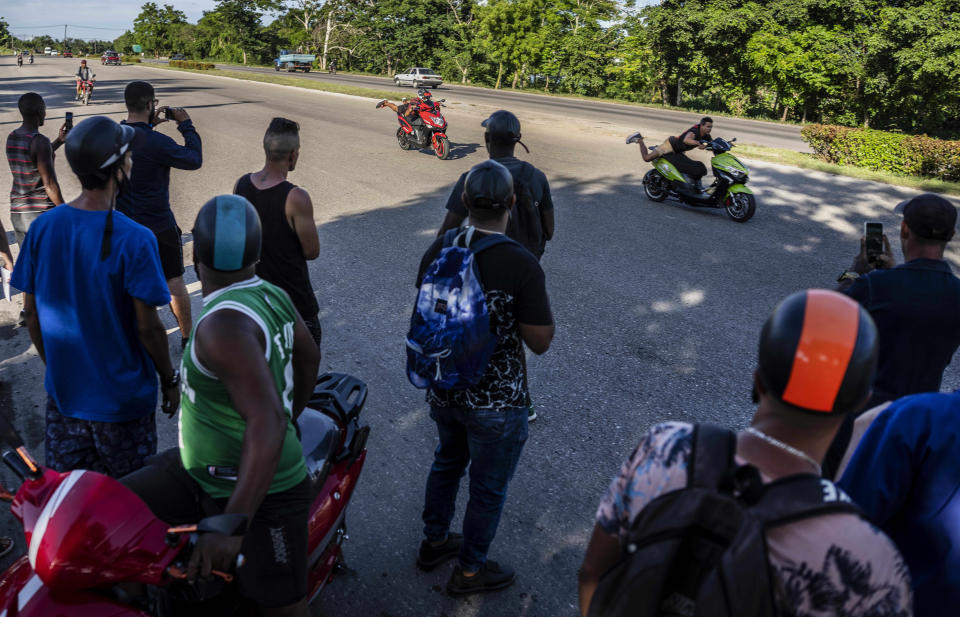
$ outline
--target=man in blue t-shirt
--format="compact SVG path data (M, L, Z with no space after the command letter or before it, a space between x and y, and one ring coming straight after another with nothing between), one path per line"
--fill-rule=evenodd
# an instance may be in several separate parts
M915 591L915 614L919 617L956 616L960 602L960 587L957 583L960 566L960 424L960 392L950 394L942 393L919 394L898 399L878 415L864 435L844 472L839 484L864 511L897 545L909 568Z
M80 197L49 211L32 224L15 266L12 285L25 292L24 309L30 337L46 367L45 386L48 394L46 437L46 464L55 470L90 469L119 477L138 469L156 450L155 412L157 397L157 372L161 380L164 411L172 416L179 404L179 380L170 359L165 330L155 308L171 300L160 266L156 241L149 230L112 209L131 167L130 147L140 133L100 115L80 122L66 138L66 157L83 188Z

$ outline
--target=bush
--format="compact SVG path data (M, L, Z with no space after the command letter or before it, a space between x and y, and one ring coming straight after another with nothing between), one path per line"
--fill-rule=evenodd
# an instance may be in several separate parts
M125 55L121 56L121 63L141 63L142 59L138 56L132 56Z
M188 60L169 60L169 66L179 68L197 70L211 70L215 68L215 64Z
M931 138L925 135L914 136L888 132L831 125L808 125L801 130L802 137L811 147L817 157L831 163L856 166L878 171L908 175L934 177L945 181L960 182L960 141L948 141Z

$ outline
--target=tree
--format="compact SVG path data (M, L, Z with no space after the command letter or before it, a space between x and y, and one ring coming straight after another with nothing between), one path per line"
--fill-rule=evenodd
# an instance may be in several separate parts
M243 64L248 64L248 53L258 54L265 51L263 41L259 35L261 30L260 19L265 12L282 10L282 5L276 0L219 0L214 11L222 18L222 24L226 26L228 39L239 49Z
M177 10L171 5L165 5L161 8L155 2L148 2L141 6L141 12L135 20L133 32L139 44L147 51L154 53L155 57L168 54L172 51L172 40L174 33L178 27L187 23L185 14L181 11Z

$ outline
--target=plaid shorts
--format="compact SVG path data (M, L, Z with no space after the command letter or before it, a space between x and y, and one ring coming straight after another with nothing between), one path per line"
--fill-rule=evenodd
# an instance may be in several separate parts
M63 472L76 469L92 470L118 478L143 467L146 458L157 452L157 436L154 412L138 419L124 422L99 422L68 417L60 413L53 398L48 396L46 414L46 432L45 436L46 464L49 468Z

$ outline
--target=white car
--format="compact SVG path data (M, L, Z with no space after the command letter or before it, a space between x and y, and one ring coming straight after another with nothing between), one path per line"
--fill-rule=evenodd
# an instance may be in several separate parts
M395 86L410 85L416 88L425 87L439 87L442 83L442 78L431 69L422 67L413 67L402 73L398 73L394 77Z

